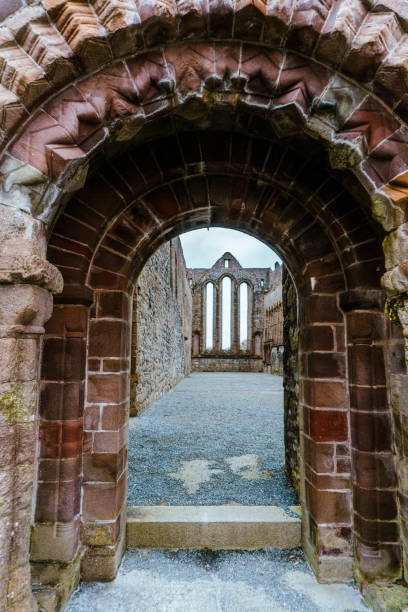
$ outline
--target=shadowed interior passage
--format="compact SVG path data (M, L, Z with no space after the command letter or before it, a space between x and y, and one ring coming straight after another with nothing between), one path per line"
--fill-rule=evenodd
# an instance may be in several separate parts
M279 505L287 509L297 503L296 495L287 478L284 469L283 401L282 377L261 373L192 373L139 417L130 420L128 505L213 505L233 503L252 505Z

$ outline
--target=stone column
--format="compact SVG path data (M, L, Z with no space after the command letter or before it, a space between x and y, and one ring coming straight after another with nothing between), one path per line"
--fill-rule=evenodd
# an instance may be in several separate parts
M87 547L82 563L82 581L107 581L114 580L124 552L126 521L127 458L129 402L130 311L131 298L128 292L111 290L94 290L94 304L91 310L89 325L87 398L84 414L84 444L82 500L82 542Z
M392 415L387 387L389 375L389 335L387 321L383 313L384 305L384 293L379 290L351 290L342 294L340 299L341 307L346 314L347 326L350 407L350 424L352 455L353 509L356 561L356 570L362 579L387 578L398 578L400 573L400 537L398 519L395 454L394 449Z
M399 373L391 372L391 389L392 403L396 435L396 444L398 452L398 480L401 540L403 548L403 559L404 577L406 581L408 577L408 377L407 373L408 357L408 299L404 299L399 302L396 313L401 324L403 336L405 358Z
M303 549L309 562L319 581L324 582L349 582L353 575L352 524L352 496L350 470L349 404L347 386L344 315L338 308L338 295L309 290L310 284L297 282L299 301L299 406L300 452L302 459L300 463L300 496L303 508L302 525ZM324 287L316 273L316 288Z
M236 280L232 280L232 294L231 317L231 330L232 334L231 343L231 349L234 354L238 354L240 349L240 336L239 332L240 318L239 289L239 285Z
M80 525L83 437L83 416L86 370L86 349L89 306L93 303L93 292L89 287L66 284L62 295L56 297L52 316L45 327L42 360L39 411L39 446L38 476L35 515L31 543L31 564L33 581L39 603L52 602L53 607L62 606L78 583L79 579L82 550L80 539Z
M32 596L29 559L30 543L30 527L32 523L37 451L39 367L44 324L52 314L52 293L62 290L62 278L57 269L45 260L46 239L42 224L23 212L0 205L2 222L0 229L0 602L1 610L20 612L35 610L37 606Z

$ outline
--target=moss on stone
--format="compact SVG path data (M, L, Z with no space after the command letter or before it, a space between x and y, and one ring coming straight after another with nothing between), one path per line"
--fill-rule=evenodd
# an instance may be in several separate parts
M398 311L404 307L408 301L408 293L404 293L396 297L387 298L385 306L385 313L387 317L392 323L401 324L400 321Z
M12 392L4 392L0 397L0 414L5 416L9 423L13 423L20 420L25 416L24 407L22 399L18 397Z
M392 585L371 584L365 589L364 598L368 606L375 612L400 612L408 606L408 588L403 585L396 584Z

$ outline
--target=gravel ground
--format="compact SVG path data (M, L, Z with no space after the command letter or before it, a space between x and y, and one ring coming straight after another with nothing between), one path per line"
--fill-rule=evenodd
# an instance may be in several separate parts
M234 503L257 505L277 504L284 507L297 503L296 497L284 474L283 417L282 378L264 374L194 373L146 411L141 417L131 421L129 452L129 505L169 504L176 505L204 505ZM66 612L328 612L358 612L367 610L355 585L323 585L317 583L300 550L222 551L170 551L140 550L127 552L116 579L112 583L82 584L74 595Z
M288 510L289 506L297 504L296 495L284 472L283 395L282 377L253 373L192 373L139 417L130 420L128 505L215 505L233 503L252 505L279 505Z
M142 551L127 552L116 580L110 583L83 584L75 594L66 612L250 612L358 612L367 610L355 585L325 585L317 583L299 550L285 551L269 550L248 552L202 551Z

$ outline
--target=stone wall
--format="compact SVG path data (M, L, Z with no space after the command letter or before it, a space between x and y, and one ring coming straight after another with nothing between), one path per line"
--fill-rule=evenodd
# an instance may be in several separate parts
M298 495L300 494L299 467L300 463L299 398L298 353L299 342L298 337L298 309L296 289L286 268L284 266L282 276L283 331L283 341L284 345L283 358L284 393L284 418L285 442L286 470Z
M134 416L138 415L169 390L191 371L191 291L186 275L186 267L180 242L178 238L164 244L148 261L138 278L134 293L133 310L131 388L130 415Z
M204 357L206 356L193 357L192 362L192 368L194 371L219 372L263 372L263 362L261 357L244 357L246 356L236 357L217 355L219 356Z
M283 343L283 317L282 294L282 272L283 266L276 263L275 269L271 275L271 288L264 293L264 318L265 322L263 339L264 349L264 371L271 374L279 375L283 375L283 354L284 350Z

